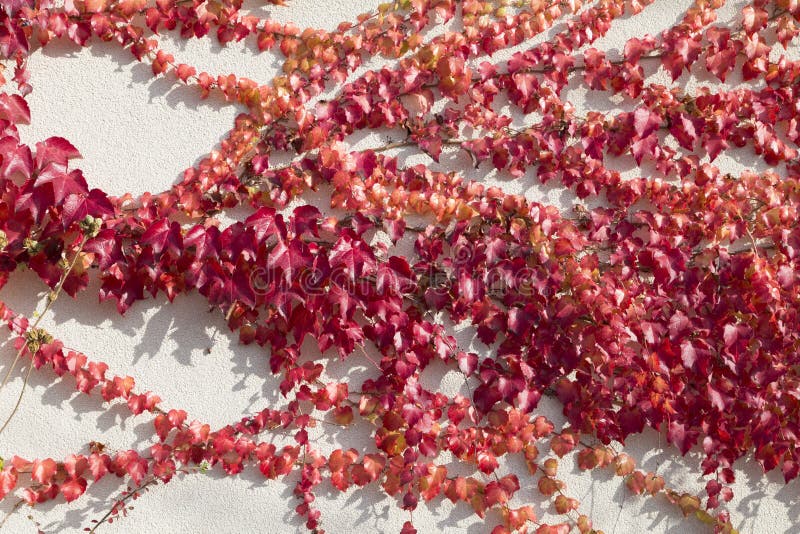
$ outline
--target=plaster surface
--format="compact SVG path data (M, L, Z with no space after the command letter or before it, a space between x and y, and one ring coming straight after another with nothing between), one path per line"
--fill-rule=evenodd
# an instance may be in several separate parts
M165 78L153 80L148 66L137 64L127 52L101 42L83 50L62 42L35 52L31 59L33 125L22 130L24 141L32 143L54 135L69 138L85 157L80 163L90 184L114 194L162 191L178 179L184 169L217 145L241 111L217 98L200 100L195 91ZM240 346L218 313L210 313L202 295L180 295L172 305L162 297L136 303L125 316L119 316L112 303L97 304L96 285L75 299L60 298L41 324L69 346L108 363L113 373L134 375L141 389L159 392L166 406L179 406L197 418L219 426L259 409L283 403L261 348ZM304 531L293 510L292 481L266 481L255 469L230 478L213 469L206 473L182 476L141 496L129 516L99 529L107 533L284 533ZM46 373L34 373L18 414L0 439L0 456L19 454L27 458L60 457L84 449L90 440L106 443L113 449L146 448L152 432L146 414L117 425L123 412L106 412L97 398L75 394L72 384ZM678 510L662 500L636 498L617 479L604 472L580 473L567 458L562 464L569 493L582 501L580 511L593 517L596 527L615 534L647 532L681 534L707 531L699 522L683 519ZM798 532L798 482L784 485L779 473L763 474L751 457L737 463L736 495L729 507L735 524L746 534ZM398 532L409 515L372 487L340 493L324 482L317 498L327 533ZM102 516L124 486L110 475L71 505L60 501L14 512L4 528L10 533L80 532ZM209 39L185 41L167 33L160 41L177 59L214 74L232 72L266 84L278 70L278 59L270 54L257 54L252 42L222 46ZM290 7L263 7L253 0L246 5L256 14L330 30L379 4L375 0L289 0ZM673 487L697 493L706 485L689 466L698 464L690 455L685 459L653 431L631 438L625 448L644 469L661 472ZM594 46L607 51L621 50L627 38L660 31L674 24L690 4L690 0L658 0L639 15L621 20ZM442 166L461 169L467 177L501 185L507 190L569 210L576 197L564 188L540 185L531 174L513 181L482 166L473 170L466 156L444 155ZM420 532L479 533L490 531L466 506L455 506L446 500L419 507L413 518ZM0 297L23 314L42 308L45 287L31 272L15 272ZM631 104L600 93L589 93L573 82L568 97L581 110L627 109ZM370 446L368 428L357 425L339 433L317 437L322 448L354 447L366 451ZM546 520L549 511L535 491L536 478L526 474L524 465L504 465L520 476L522 487L514 503L531 502ZM727 172L766 168L748 149L726 153L716 162ZM458 374L442 368L425 373L427 384L452 393L462 387ZM352 145L357 148L375 147L403 134L388 130L353 136ZM332 366L329 373L359 381L370 375L369 368L352 360ZM19 372L0 395L0 412L5 419L23 383ZM723 86L709 77L684 75L674 84L686 87ZM720 23L738 18L743 1L735 0L720 11ZM539 410L558 424L563 421L558 404L544 400ZM416 151L399 152L402 162L436 164ZM630 177L638 172L631 158L620 158L614 163ZM14 357L10 346L0 345L0 373ZM451 325L466 346L473 342L471 328ZM672 85L668 75L653 67L650 81ZM552 32L491 59L500 62L512 52L548 38ZM325 207L324 192L302 200ZM223 213L223 222L241 219L243 213ZM0 515L11 509L12 499L0 503ZM516 114L516 125L536 119ZM428 35L436 35L446 28L434 28ZM360 70L381 65L374 60Z

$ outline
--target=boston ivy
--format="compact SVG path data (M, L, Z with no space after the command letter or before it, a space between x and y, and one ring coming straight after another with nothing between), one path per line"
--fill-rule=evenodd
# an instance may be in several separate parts
M637 494L660 495L719 532L735 532L722 504L731 500L735 460L751 453L766 471L779 468L788 482L799 475L800 297L798 280L800 191L798 63L779 53L800 33L800 3L794 0L755 0L746 4L731 28L715 24L724 0L697 0L678 23L662 33L631 38L616 56L591 46L621 17L641 12L653 0L397 0L328 32L246 15L239 0L9 0L0 9L0 55L14 75L0 95L0 282L24 264L49 286L48 306L63 292L74 296L99 277L101 301L111 299L123 314L137 301L163 293L170 301L195 291L206 297L244 344L258 343L288 402L286 409L266 409L216 430L137 388L133 377L112 375L107 365L72 349L2 303L0 309L28 374L45 367L74 378L76 390L153 418L153 447L112 452L98 442L63 459L10 457L0 473L0 498L16 494L31 505L60 497L72 502L107 473L128 479L135 485L110 510L113 517L142 489L192 469L218 468L231 475L256 467L268 480L296 473L297 512L312 532L324 532L314 493L322 482L344 491L353 486L377 485L409 512L438 497L468 506L479 516L498 510L503 521L491 532L593 533L591 522L558 476L558 459L573 451L582 470L608 466ZM221 145L162 193L114 197L91 187L73 161L81 156L71 142L54 136L31 147L20 142L17 125L30 123L28 54L58 38L89 47L99 40L116 43L152 66L152 73L195 88L202 97L222 98L245 109ZM282 73L265 86L248 79L200 72L161 49L156 36L169 29L190 40L215 34L220 44L247 39L283 56ZM669 487L660 475L640 471L619 444L648 427L662 433L681 453L701 452L699 470L708 480L703 498ZM465 155L477 168L561 183L587 201L570 214L447 171L442 153ZM325 455L310 439L308 429L321 424L348 426L358 417L371 424L375 447L368 453L339 449ZM541 503L518 506L520 481L497 460L514 454L539 476L537 489L563 519L559 524L540 523ZM310 338L320 352L374 368L375 376L359 384L326 380L324 363L303 359L300 348ZM759 84L690 91L651 82L645 74L660 66L675 80L703 70L722 81L734 76ZM575 80L587 89L617 96L629 111L579 113L563 94ZM419 376L436 361L464 374L470 394L450 396L424 388ZM748 149L774 170L723 175L713 161L732 148ZM405 140L354 152L346 142L354 132L387 128L405 132ZM472 323L485 348L478 354L461 349L443 320ZM535 411L542 395L559 399L569 426L559 429ZM288 211L288 203L317 188L329 192L333 217L307 204ZM415 146L438 164L403 166L388 150ZM628 156L649 175L625 179L607 163ZM413 242L413 255L393 255L374 235ZM534 119L519 129L497 104L500 97ZM214 215L236 207L250 210L247 219L222 228ZM439 457L444 453L474 469L470 476L452 475ZM456 30L425 37L426 30L457 17ZM371 57L383 57L390 66L354 74ZM278 448L262 435L287 432L292 443ZM522 45L507 61L490 61L493 52ZM558 25L551 39L525 48L525 43ZM293 155L285 165L270 161L287 152ZM316 98L334 85L334 97ZM417 532L409 519L401 532Z

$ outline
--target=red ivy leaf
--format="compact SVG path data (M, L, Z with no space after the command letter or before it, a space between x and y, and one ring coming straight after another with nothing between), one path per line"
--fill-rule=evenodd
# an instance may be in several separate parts
M72 502L82 495L85 491L87 485L87 481L81 477L72 478L61 484L61 491L67 502Z
M4 498L8 494L16 487L18 481L18 477L16 469L12 467L6 467L0 474L0 499Z
M36 144L36 154L35 159L36 167L41 169L51 163L66 166L69 160L82 157L80 153L70 142L63 138L59 137L50 137L44 141Z
M11 95L4 93L0 93L0 118L10 121L17 124L30 124L30 110L25 99L18 95Z
M141 237L141 242L152 247L154 254L159 255L165 250L174 255L179 256L183 248L183 240L179 223L166 219L162 219L149 227Z
M55 461L49 458L41 460L35 460L32 467L31 476L32 480L44 485L50 484L54 475L55 475L57 469L57 465Z

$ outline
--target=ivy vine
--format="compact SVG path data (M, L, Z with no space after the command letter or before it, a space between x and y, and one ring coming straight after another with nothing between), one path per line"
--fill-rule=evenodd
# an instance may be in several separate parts
M256 468L269 480L297 473L295 509L311 532L325 532L315 493L323 482L343 491L353 486L378 485L409 515L401 533L414 533L412 510L439 497L463 504L482 518L492 509L503 519L491 532L598 533L558 474L558 459L576 451L580 469L609 468L635 493L663 497L716 532L735 533L728 510L736 460L751 454L766 471L780 469L787 482L797 477L800 397L800 227L797 223L800 203L800 64L782 53L800 32L800 1L750 0L730 27L716 23L723 0L696 0L675 25L659 34L631 38L617 55L592 47L619 18L644 11L653 0L395 0L333 30L303 29L245 13L241 0L5 0L0 9L0 196L0 286L22 265L34 271L49 288L47 308L64 292L73 297L99 278L99 300L113 300L121 314L147 296L202 294L245 344L258 343L287 403L214 429L81 352L67 348L38 324L0 302L0 314L18 350L0 389L20 363L26 377L45 368L73 377L76 390L153 419L153 446L142 450L117 450L97 442L64 458L26 459L4 450L0 498L16 497L19 505L81 498L90 483L112 474L133 484L90 530L124 512L128 500L182 472L216 469L231 475ZM68 140L54 136L32 146L21 143L17 125L30 124L30 52L62 38L86 47L102 41L115 43L151 66L153 75L195 88L201 97L221 98L244 109L220 146L162 193L114 197L90 186L74 162L81 154ZM282 54L282 73L265 86L243 77L199 72L159 47L158 33L175 30L184 39L253 40L259 49ZM672 487L657 473L643 472L624 450L625 439L648 428L661 432L680 453L700 452L697 471L708 478L704 496ZM477 170L562 184L582 199L571 213L469 179L448 167L456 153L468 157ZM372 425L372 452L339 449L324 454L309 438L309 429L321 425L351 426L357 418ZM370 365L374 376L359 383L325 379L325 362L307 360L299 348L310 338L323 356ZM620 98L630 111L578 113L564 93L570 83ZM470 394L450 396L423 388L419 375L436 361L462 373ZM511 456L521 457L537 480L542 502L511 506L521 482L498 461ZM669 88L648 77L660 68L676 82L691 72L743 80L734 87ZM771 170L725 175L713 162L731 149L748 149ZM354 152L347 138L358 131L386 129L402 132L403 140ZM459 346L444 322L471 323L484 347L478 354ZM536 411L542 396L558 398L568 425L560 429ZM334 217L311 205L286 206L311 190L329 191ZM430 158L426 164L402 165L392 150L416 147ZM642 176L627 179L607 164L613 158L632 158ZM469 476L454 475L439 459L444 452L472 469ZM215 215L237 207L250 216L223 228ZM540 521L542 503L551 501L561 520L553 525ZM527 119L519 128L497 103L504 99ZM390 65L360 73L359 67L376 56ZM413 242L413 255L394 255L390 245ZM288 433L291 443L279 448L263 436ZM519 47L507 61L492 60L494 52ZM456 18L452 31L425 33ZM527 43L547 30L553 36L540 44ZM9 407L2 433L17 409ZM289 152L288 164L272 163Z

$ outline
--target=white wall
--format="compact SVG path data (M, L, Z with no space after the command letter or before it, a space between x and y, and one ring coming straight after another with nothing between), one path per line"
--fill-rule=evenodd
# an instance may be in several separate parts
M177 180L183 170L209 151L231 127L238 110L218 99L200 101L195 91L163 78L152 80L149 67L134 62L128 53L101 42L85 50L59 42L31 57L33 125L23 130L24 140L31 143L53 135L69 138L84 155L81 165L91 186L100 187L110 193L161 191ZM185 408L192 416L218 426L280 401L262 349L239 346L218 313L210 313L202 295L182 295L171 305L162 298L136 303L124 317L118 316L112 303L97 304L96 284L76 299L60 298L42 325L69 346L108 363L114 373L134 375L141 389L159 393L167 406ZM231 478L215 470L183 476L144 495L127 518L101 528L101 532L158 532L279 533L303 530L294 513L293 482L267 481L255 470ZM106 411L99 399L75 394L70 378L63 382L47 371L34 374L18 414L0 439L0 456L61 457L84 449L90 440L103 442L113 449L147 448L152 430L147 414L117 424L123 411ZM582 473L576 470L565 477L569 494L583 501L580 509L607 533L681 533L705 531L697 521L683 519L676 508L659 499L643 499L630 494L618 480L603 472ZM763 475L753 461L739 461L735 498L729 505L736 525L746 533L795 533L798 504L797 482L785 487L779 474ZM397 532L408 516L374 488L352 489L343 495L324 482L317 498L327 532ZM102 516L125 485L108 476L69 506L60 500L33 509L21 508L6 522L6 532L79 532ZM223 48L209 40L187 42L167 36L161 42L179 60L215 74L233 72L266 84L277 71L277 58L240 43ZM626 449L644 469L661 472L672 487L698 493L706 482L695 475L697 460L683 459L653 431L631 439ZM378 4L373 0L290 0L291 7L254 8L257 12L304 25L331 29ZM606 50L621 49L627 37L658 32L677 22L690 0L658 0L640 15L615 22L613 31L594 46ZM489 532L467 507L434 500L430 508L423 505L413 515L420 532ZM575 197L559 188L538 186L530 174L513 182L482 169L465 171L469 177L502 184L506 189L568 208ZM16 310L30 315L43 295L44 285L29 272L16 272L0 296ZM320 437L322 447L369 447L369 429L357 425L334 436ZM575 83L569 96L579 109L618 107L603 95L588 95ZM523 486L515 502L530 501L541 514L547 511L521 465L509 465L520 476ZM0 395L0 415L4 419L23 383L20 373ZM359 380L370 372L354 359L331 372ZM459 388L457 379L429 374L425 379L446 389ZM732 173L745 168L729 153L716 162ZM557 404L542 402L541 411L557 422L562 421ZM737 0L722 10L721 21L734 19L743 1ZM0 347L0 373L14 357L10 346ZM381 137L359 136L358 148L380 145ZM760 171L764 166L745 148L742 161ZM677 83L695 86L710 81L683 76ZM425 156L405 153L406 161L429 161ZM665 73L655 73L653 79L670 85ZM9 497L0 507L3 514L15 501ZM459 336L469 341L470 329L462 329ZM241 213L225 214L225 218L241 218Z

